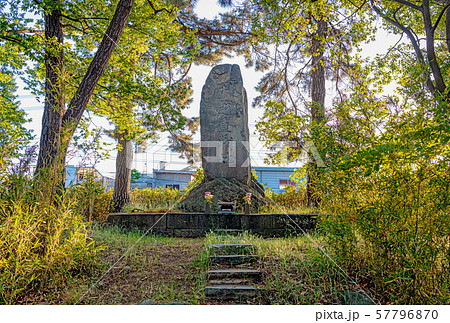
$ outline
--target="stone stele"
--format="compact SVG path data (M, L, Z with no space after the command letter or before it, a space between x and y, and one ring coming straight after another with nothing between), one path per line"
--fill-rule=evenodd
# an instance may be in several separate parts
M243 81L239 65L224 64L213 67L202 90L200 109L200 117L202 156L202 165L205 175L205 182L219 178L236 179L243 184L250 185L251 179L251 172L249 144L248 111L247 95L243 85Z

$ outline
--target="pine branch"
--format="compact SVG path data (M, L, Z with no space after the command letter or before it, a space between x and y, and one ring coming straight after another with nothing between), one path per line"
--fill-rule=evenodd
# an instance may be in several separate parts
M169 10L165 8L160 9L156 9L153 3L149 0L147 0L147 1L156 15L157 14L160 12L165 11L170 14L174 13L173 12L173 10Z

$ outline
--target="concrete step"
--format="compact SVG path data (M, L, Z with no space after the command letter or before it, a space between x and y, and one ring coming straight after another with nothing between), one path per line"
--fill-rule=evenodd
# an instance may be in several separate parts
M258 256L254 255L216 255L214 256L210 256L209 259L210 264L232 265L236 265L249 264L256 262L259 258Z
M214 229L213 232L222 235L228 235L235 236L240 234L244 232L244 230L236 229Z
M245 285L253 283L253 282L251 279L247 278L224 278L220 279L212 279L208 280L208 284L213 285Z
M258 280L260 279L262 275L261 271L257 270L249 269L236 269L232 268L234 269L227 269L209 270L206 275L207 279L209 280L232 279L247 279Z
M231 299L238 299L251 298L256 296L262 291L259 289L251 286L241 285L209 285L204 288L206 298L224 300Z
M254 246L250 244L236 243L226 243L222 244L214 244L210 245L210 249L216 254L224 255L239 254L237 255L249 254L253 254L255 250Z

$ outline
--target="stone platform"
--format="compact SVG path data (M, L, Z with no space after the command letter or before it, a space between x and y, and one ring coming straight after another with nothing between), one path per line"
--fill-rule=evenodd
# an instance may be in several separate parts
M281 237L303 233L302 229L306 232L311 232L315 230L317 219L317 215L305 214L251 214L247 215L243 214L211 214L207 215L203 213L133 213L129 214L123 213L113 213L108 215L107 223L126 229L135 229L146 230L150 229L154 233L170 236L181 237L202 237L208 232L212 231L229 230L245 230L257 235L264 237Z

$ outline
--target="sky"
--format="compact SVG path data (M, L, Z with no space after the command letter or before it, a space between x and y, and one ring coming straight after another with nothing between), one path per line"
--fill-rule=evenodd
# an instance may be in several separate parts
M258 94L255 88L263 74L247 68L242 57L224 58L221 63L240 64L244 85L247 91L249 106L249 123L252 166L265 166L263 160L267 151L259 141L255 131L255 125L263 113L263 109L251 107L251 103ZM152 173L152 169L158 169L160 161L168 162L167 169L181 169L188 166L185 160L179 159L177 154L167 150L168 140L166 136L162 135L160 140L156 143L149 144L146 153L138 153L134 155L133 167L142 173ZM43 111L43 106L30 92L25 90L23 82L19 81L19 99L22 107L27 113L31 121L26 124L27 128L32 129L38 142L41 129L41 123ZM189 117L199 116L200 96L202 88L211 69L209 66L193 66L189 72L192 78L193 100L191 107L184 113ZM372 56L385 51L398 40L382 31L377 34L376 41L363 47L363 55ZM113 177L115 172L115 158L117 153L113 140L105 136L104 140L109 143L111 157L98 163L94 166L104 175ZM199 0L196 9L198 16L211 19L220 12L227 11L223 8L220 8L215 0ZM113 128L103 119L96 116L92 118L94 125L109 129ZM78 165L80 161L75 158L67 162L72 165ZM333 90L329 87L327 98L332 98ZM298 166L301 164L297 163L286 166Z

